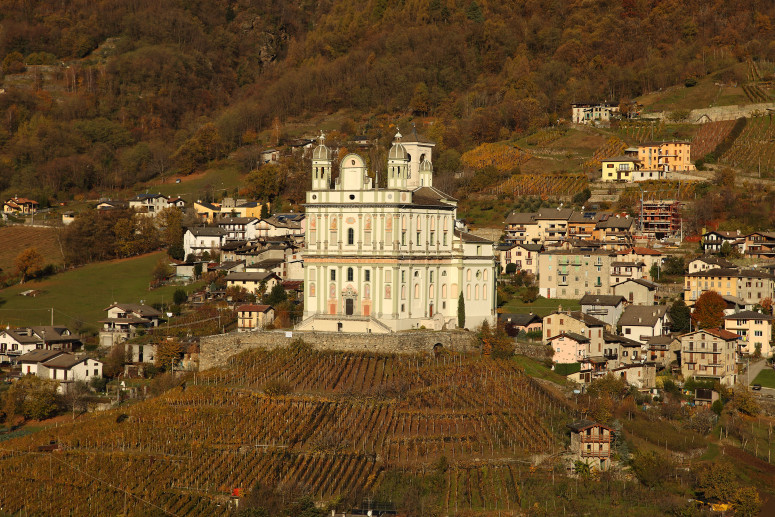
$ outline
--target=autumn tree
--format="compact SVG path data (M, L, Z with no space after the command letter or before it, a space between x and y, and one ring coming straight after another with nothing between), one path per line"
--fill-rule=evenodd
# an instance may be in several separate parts
M694 309L691 315L691 321L697 329L712 328L720 328L723 322L724 312L726 308L726 303L722 297L715 291L706 291L699 297L694 306Z
M18 273L21 277L21 283L23 283L31 276L43 268L43 258L35 247L30 247L20 252L15 259L15 266Z
M172 276L174 272L168 261L167 257L163 255L159 260L153 270L152 275L153 281L158 284L166 280Z
M768 297L763 298L759 301L759 305L762 309L765 315L772 315L773 302L772 298L768 296Z
M756 488L752 486L739 487L732 496L732 505L736 516L745 517L752 517L758 514L762 503Z
M124 343L118 343L113 345L109 353L105 358L103 368L103 374L107 377L113 378L123 372L124 366L126 363L131 362L131 345L127 345Z
M3 395L3 408L6 416L17 416L27 419L42 420L53 416L59 411L59 398L57 394L58 382L40 378L34 375L25 375L11 386Z
M167 338L157 344L157 348L155 358L157 367L166 370L172 367L178 363L182 357L184 350L182 345L179 340Z

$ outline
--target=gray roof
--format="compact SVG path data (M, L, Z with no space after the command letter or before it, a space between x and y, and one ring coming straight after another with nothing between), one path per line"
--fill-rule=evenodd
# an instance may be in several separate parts
M597 318L588 315L580 311L572 311L568 314L573 318L583 322L588 326L593 327L604 327L609 324Z
M63 351L51 350L38 349L21 355L18 359L19 362L23 362L36 363L44 362L54 358L60 355L67 354Z
M277 278L277 274L270 272L242 272L238 273L230 273L224 278L228 281L257 281L259 282L264 281L271 277Z
M454 198L433 187L424 186L414 190L412 194L412 204L419 206L431 206L452 207L455 206L449 202L457 201Z
M460 238L464 242L477 243L488 244L492 244L492 241L475 235L470 233L464 232L458 230L454 230L455 236Z
M664 317L667 312L667 306L663 305L646 306L640 305L631 305L626 307L619 321L619 325L624 326L654 326L658 320Z
M766 278L771 279L775 278L772 274L764 271L751 269L747 270L744 270L732 268L715 268L709 270L696 272L687 274L688 277L725 277L748 278Z
M535 216L536 214L532 212L528 213L520 212L514 212L509 215L506 220L506 224L531 224L535 223Z
M63 368L68 369L80 363L89 359L88 357L77 357L71 354L64 354L51 359L44 362L44 366L52 368Z
M640 347L643 345L639 342L626 337L606 332L605 332L603 337L606 343L617 343L623 346L628 347Z
M248 224L254 221L258 221L258 218L252 217L226 217L218 220L218 226L233 224L240 224L238 225Z
M586 294L581 298L580 303L582 305L590 305L611 306L615 306L625 301L625 297L618 295L602 295Z
M508 322L516 326L526 326L534 322L542 323L542 318L536 314L528 313L498 313L498 319L502 321Z
M535 219L560 219L569 220L574 210L567 208L559 208L543 208L539 209L535 216Z
M593 421L584 419L568 424L568 427L575 432L579 432L590 427L597 426L604 427L611 430L611 428L603 424L598 423Z
M694 259L692 261L698 260L710 265L714 265L720 268L735 268L735 264L721 257L709 256L701 256Z
M577 333L569 332L562 332L562 333L552 337L548 339L549 341L565 336L570 338L579 343L586 343L590 341L586 336Z
M117 307L125 311L137 314L143 317L160 317L162 313L150 306L144 304L118 303L114 303L104 310L106 311L112 308Z
M638 162L642 161L638 159L631 156L623 155L618 155L620 156L616 156L609 158L607 158L600 161L603 162L614 162L612 161L621 162L625 161L630 162Z
M220 237L226 235L228 232L224 229L217 227L189 227L187 230L191 232L195 236L199 237L201 236Z
M627 217L621 217L611 216L606 219L599 222L597 226L599 228L630 228L634 223L634 219Z
M633 279L631 278L613 285L612 288L617 286L622 285L628 282L633 282L646 287L650 290L655 290L659 285L649 280L643 279Z
M727 316L723 319L734 320L766 320L770 321L774 319L773 316L761 313L754 311L742 311Z

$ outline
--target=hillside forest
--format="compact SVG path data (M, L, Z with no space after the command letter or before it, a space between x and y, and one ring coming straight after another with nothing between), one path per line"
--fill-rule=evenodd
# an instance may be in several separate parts
M345 111L347 115L328 130L335 143L363 133L387 146L397 127L415 123L437 143L435 165L440 176L458 170L461 155L480 144L514 138L568 117L571 101L622 101L694 78L734 84L745 79L734 65L745 60L775 60L774 5L753 0L599 0L523 0L403 0L331 1L204 0L60 1L0 0L0 193L32 196L44 203L124 189L151 179L194 173L216 163L248 172L255 167L257 151L319 129L331 115ZM281 194L299 182L275 182L259 194L267 199ZM287 177L306 174L300 164Z

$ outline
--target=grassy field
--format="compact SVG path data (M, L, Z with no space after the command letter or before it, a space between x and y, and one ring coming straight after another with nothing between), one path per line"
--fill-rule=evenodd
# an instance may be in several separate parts
M765 367L765 369L761 370L754 380L753 379L752 384L760 384L761 386L775 389L775 370L770 369Z
M57 238L58 228L28 227L15 225L0 227L0 248L0 270L11 271L15 270L14 261L19 252L30 247L35 247L44 258L45 264L61 264L63 259Z
M159 193L169 196L181 196L189 203L203 198L206 192L210 192L218 199L224 191L228 195L233 195L235 189L241 188L244 183L244 176L240 174L236 167L229 165L215 167L204 172L187 176L169 175L163 178L154 180L147 183L140 192ZM175 182L177 178L181 179L180 183Z
M533 377L548 380L561 385L566 384L566 378L563 376L556 373L543 364L535 360L525 356L518 355L513 358L518 365L524 369L525 373Z
M74 326L78 323L91 328L98 328L98 320L105 318L104 309L112 302L138 303L142 300L148 304L171 300L176 287L170 286L149 291L152 269L163 255L162 251L133 258L93 264L59 274L41 281L32 281L22 285L0 290L0 326L10 325L14 326L50 324L50 308L54 309L54 324ZM43 293L35 297L19 296L20 292L29 289L39 290Z
M556 311L559 306L562 306L563 310L580 310L579 300L563 299L548 299L540 296L534 303L523 303L519 298L514 298L499 309L499 312L508 313L526 313L531 312L540 316L545 316Z

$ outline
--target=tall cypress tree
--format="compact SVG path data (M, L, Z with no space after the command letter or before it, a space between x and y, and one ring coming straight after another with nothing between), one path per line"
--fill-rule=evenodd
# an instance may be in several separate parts
M458 321L458 328L465 328L465 303L462 291L461 292L458 301L458 307L457 311Z

